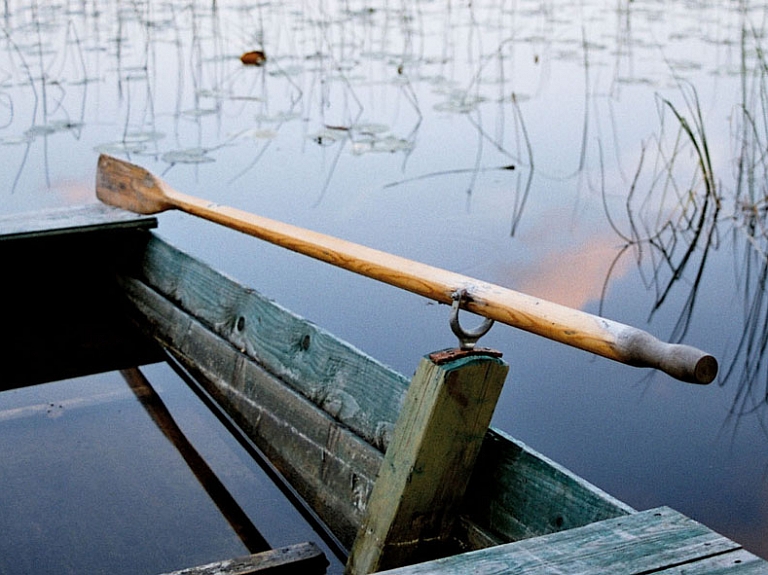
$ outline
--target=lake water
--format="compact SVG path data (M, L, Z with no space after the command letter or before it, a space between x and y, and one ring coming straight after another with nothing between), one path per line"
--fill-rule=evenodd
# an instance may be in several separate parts
M580 1L319 1L232 2L6 2L0 39L0 208L5 213L95 201L93 183L99 151L146 166L179 190L517 289L645 329L661 339L695 345L717 356L722 368L717 382L703 388L624 366L497 324L481 343L501 350L512 368L493 423L638 509L669 504L768 559L768 366L764 358L768 331L766 204L768 113L767 3L743 1ZM405 374L411 374L423 354L454 344L446 308L174 212L160 216L160 235L333 332ZM239 55L254 49L266 53L264 66L243 66Z
M322 541L255 461L167 364L156 364L125 372L110 372L0 392L0 478L3 488L0 494L0 573L10 575L26 573L127 574L168 572L311 540L323 546ZM340 573L341 565L326 547L326 555L333 563L330 573Z

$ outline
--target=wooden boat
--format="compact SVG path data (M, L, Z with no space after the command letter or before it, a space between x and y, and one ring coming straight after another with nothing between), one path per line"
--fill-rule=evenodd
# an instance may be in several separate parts
M738 565L763 566L760 560L702 526L667 509L639 513L503 432L487 428L507 367L494 351L474 348L441 351L424 357L412 382L315 325L163 241L151 231L158 220L99 204L0 219L0 256L14 282L3 282L5 300L19 302L6 316L15 334L7 355L15 358L5 386L20 386L91 371L112 370L165 359L182 371L257 447L322 531L329 547L346 560L350 574L395 569L401 572L558 572L556 565L584 553L603 562L596 570L648 573L650 564L671 565L685 556L685 562L733 559ZM602 546L616 549L622 536L650 545L636 570L612 570L610 561L627 560L626 552L598 553L597 533L607 533ZM284 562L298 561L296 572L318 567L317 552L301 549ZM63 326L65 338L46 331L46 342L39 341L42 326ZM688 555L677 550L681 541L695 544L697 556L687 544ZM674 532L668 551L658 535ZM525 545L518 556L509 546ZM510 561L524 561L515 571ZM571 550L559 555L562 544ZM539 550L550 549L548 559Z

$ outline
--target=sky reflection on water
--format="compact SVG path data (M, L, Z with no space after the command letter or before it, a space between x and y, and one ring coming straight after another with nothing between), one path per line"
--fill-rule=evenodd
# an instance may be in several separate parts
M142 164L181 190L586 309L713 352L724 366L719 384L700 389L641 373L497 325L484 343L501 349L513 367L495 423L635 506L670 504L767 556L765 396L766 392L764 279L768 250L764 230L767 132L764 38L765 3L619 1L608 11L601 2L488 1L460 4L425 0L404 4L359 2L9 3L0 44L0 145L4 213L92 200L97 152L104 151ZM161 217L160 233L403 372L410 374L422 354L454 343L447 329L447 309L173 213ZM242 66L240 53L263 48L268 58L263 67Z

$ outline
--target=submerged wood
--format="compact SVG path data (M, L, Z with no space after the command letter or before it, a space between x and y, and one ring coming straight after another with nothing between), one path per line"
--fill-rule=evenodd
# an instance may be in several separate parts
M121 374L129 387L163 435L171 442L201 485L248 551L252 553L263 552L271 548L265 539L225 486L181 430L163 401L139 369L135 368L121 370Z
M220 561L200 566L188 568L164 574L165 575L249 575L253 574L272 575L298 574L319 575L325 573L328 562L321 550L315 544L308 542L254 554L245 557Z

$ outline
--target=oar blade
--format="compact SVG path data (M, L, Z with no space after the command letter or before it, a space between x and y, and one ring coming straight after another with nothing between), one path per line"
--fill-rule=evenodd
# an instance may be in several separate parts
M169 201L163 183L144 168L102 153L99 158L97 170L96 185L96 195L103 202L138 214L152 214L164 211L173 207Z

